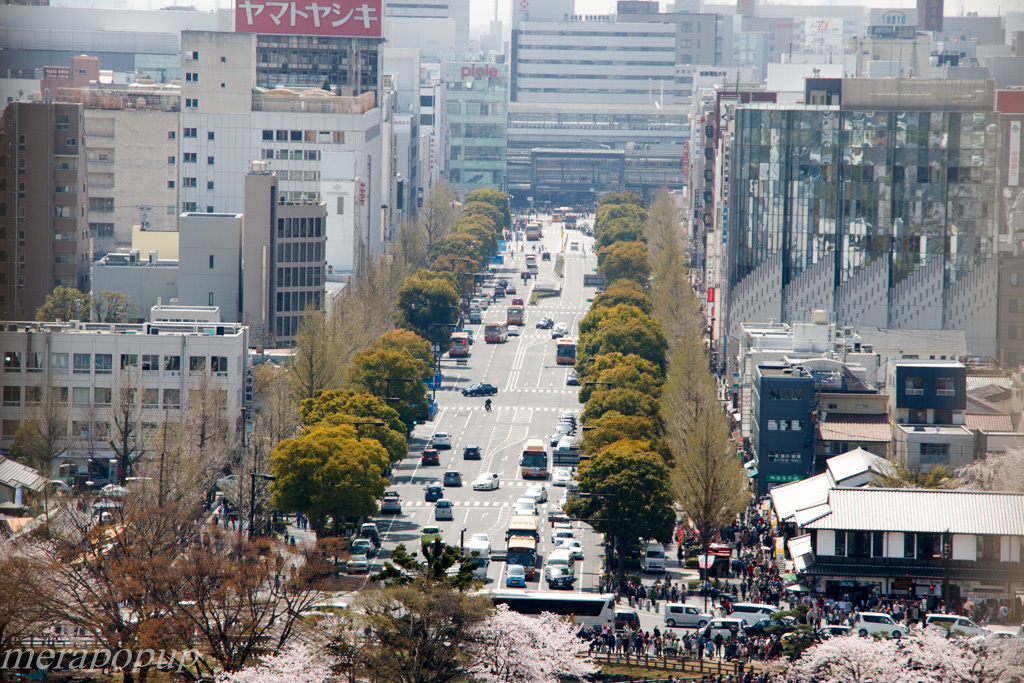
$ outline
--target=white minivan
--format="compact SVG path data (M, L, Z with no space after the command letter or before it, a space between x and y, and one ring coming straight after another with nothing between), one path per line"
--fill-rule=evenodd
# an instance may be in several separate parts
M895 622L890 615L883 613L862 612L854 614L854 620L852 624L852 631L863 637L875 634L899 638L907 635L908 631L907 627Z
M663 544L651 541L647 545L642 562L643 571L648 572L661 572L665 571L665 567L666 555Z
M953 614L948 614L937 613L933 614L927 614L925 620L925 628L953 635L965 635L970 636L985 635L989 635L992 633L987 629L978 625L967 617L963 617Z
M728 614L729 618L742 619L747 627L762 619L770 616L780 610L776 607L768 604L748 603L736 603L732 605L732 611Z
M442 498L435 502L435 520L442 521L449 520L453 520L452 500Z
M546 561L545 572L546 576L548 572L548 567L559 566L563 566L569 569L569 571L575 575L575 569L576 561L569 549L560 548L556 548L549 553Z

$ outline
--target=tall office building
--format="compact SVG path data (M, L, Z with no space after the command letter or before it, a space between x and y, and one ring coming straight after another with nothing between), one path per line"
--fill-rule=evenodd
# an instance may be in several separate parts
M56 286L67 286L89 292L89 263L91 254L85 210L86 166L82 140L84 127L82 107L77 104L17 102L7 105L0 117L0 320L34 319L36 310Z
M456 190L464 194L479 188L506 188L509 67L501 55L490 54L472 58L460 58L442 63L448 139L448 179Z
M970 353L995 355L996 252L1000 178L1000 115L993 110L992 81L927 81L907 79L808 79L806 105L743 104L736 107L730 148L724 150L730 188L722 237L727 241L728 333L733 342L739 323L745 320L799 321L815 308L831 311L839 325L931 329L966 329Z
M389 18L411 19L452 19L455 27L455 47L457 52L465 52L469 47L470 0L433 0L428 3L421 0L388 0L387 5L387 13Z

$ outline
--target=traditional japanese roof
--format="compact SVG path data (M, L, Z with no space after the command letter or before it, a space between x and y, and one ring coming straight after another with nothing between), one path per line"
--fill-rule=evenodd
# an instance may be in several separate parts
M966 413L964 417L964 426L971 430L986 432L1014 432L1011 417L1005 413L993 414L971 413Z
M11 488L19 486L36 491L42 490L46 483L46 479L39 475L37 471L29 467L6 458L0 457L0 485L5 485Z

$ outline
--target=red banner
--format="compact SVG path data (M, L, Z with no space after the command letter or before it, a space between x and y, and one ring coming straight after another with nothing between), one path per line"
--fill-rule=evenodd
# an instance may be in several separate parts
M272 34L312 35L379 38L383 37L383 0L236 0L235 27L236 32Z

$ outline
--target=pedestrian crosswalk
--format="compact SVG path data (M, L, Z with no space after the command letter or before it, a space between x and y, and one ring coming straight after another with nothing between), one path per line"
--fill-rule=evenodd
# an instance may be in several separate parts
M474 500L472 501L452 501L452 507L485 507L506 508L513 507L513 503L508 501L486 501ZM431 508L435 507L435 502L417 501L402 501L403 507L426 507ZM543 512L549 509L557 509L557 505L542 504L538 506L538 512Z
M517 479L515 480L500 480L500 487L504 488L519 487L544 486L549 486L547 482L532 480L534 481L521 480ZM407 481L397 482L401 484L420 486L429 484L438 481L441 475L436 476L421 476L415 477ZM548 489L549 495L556 496L563 487L554 487ZM466 484L463 488L471 488L468 480Z
M460 413L470 411L487 411L483 405L443 405L439 406L446 411ZM533 411L560 412L567 409L563 407L545 407L529 406ZM560 392L557 390L549 390L545 393L569 393L576 394L576 391L564 392ZM524 392L528 392L529 390L515 389L505 393ZM544 393L544 390L534 390L533 393ZM493 401L497 403L500 399L494 397Z

